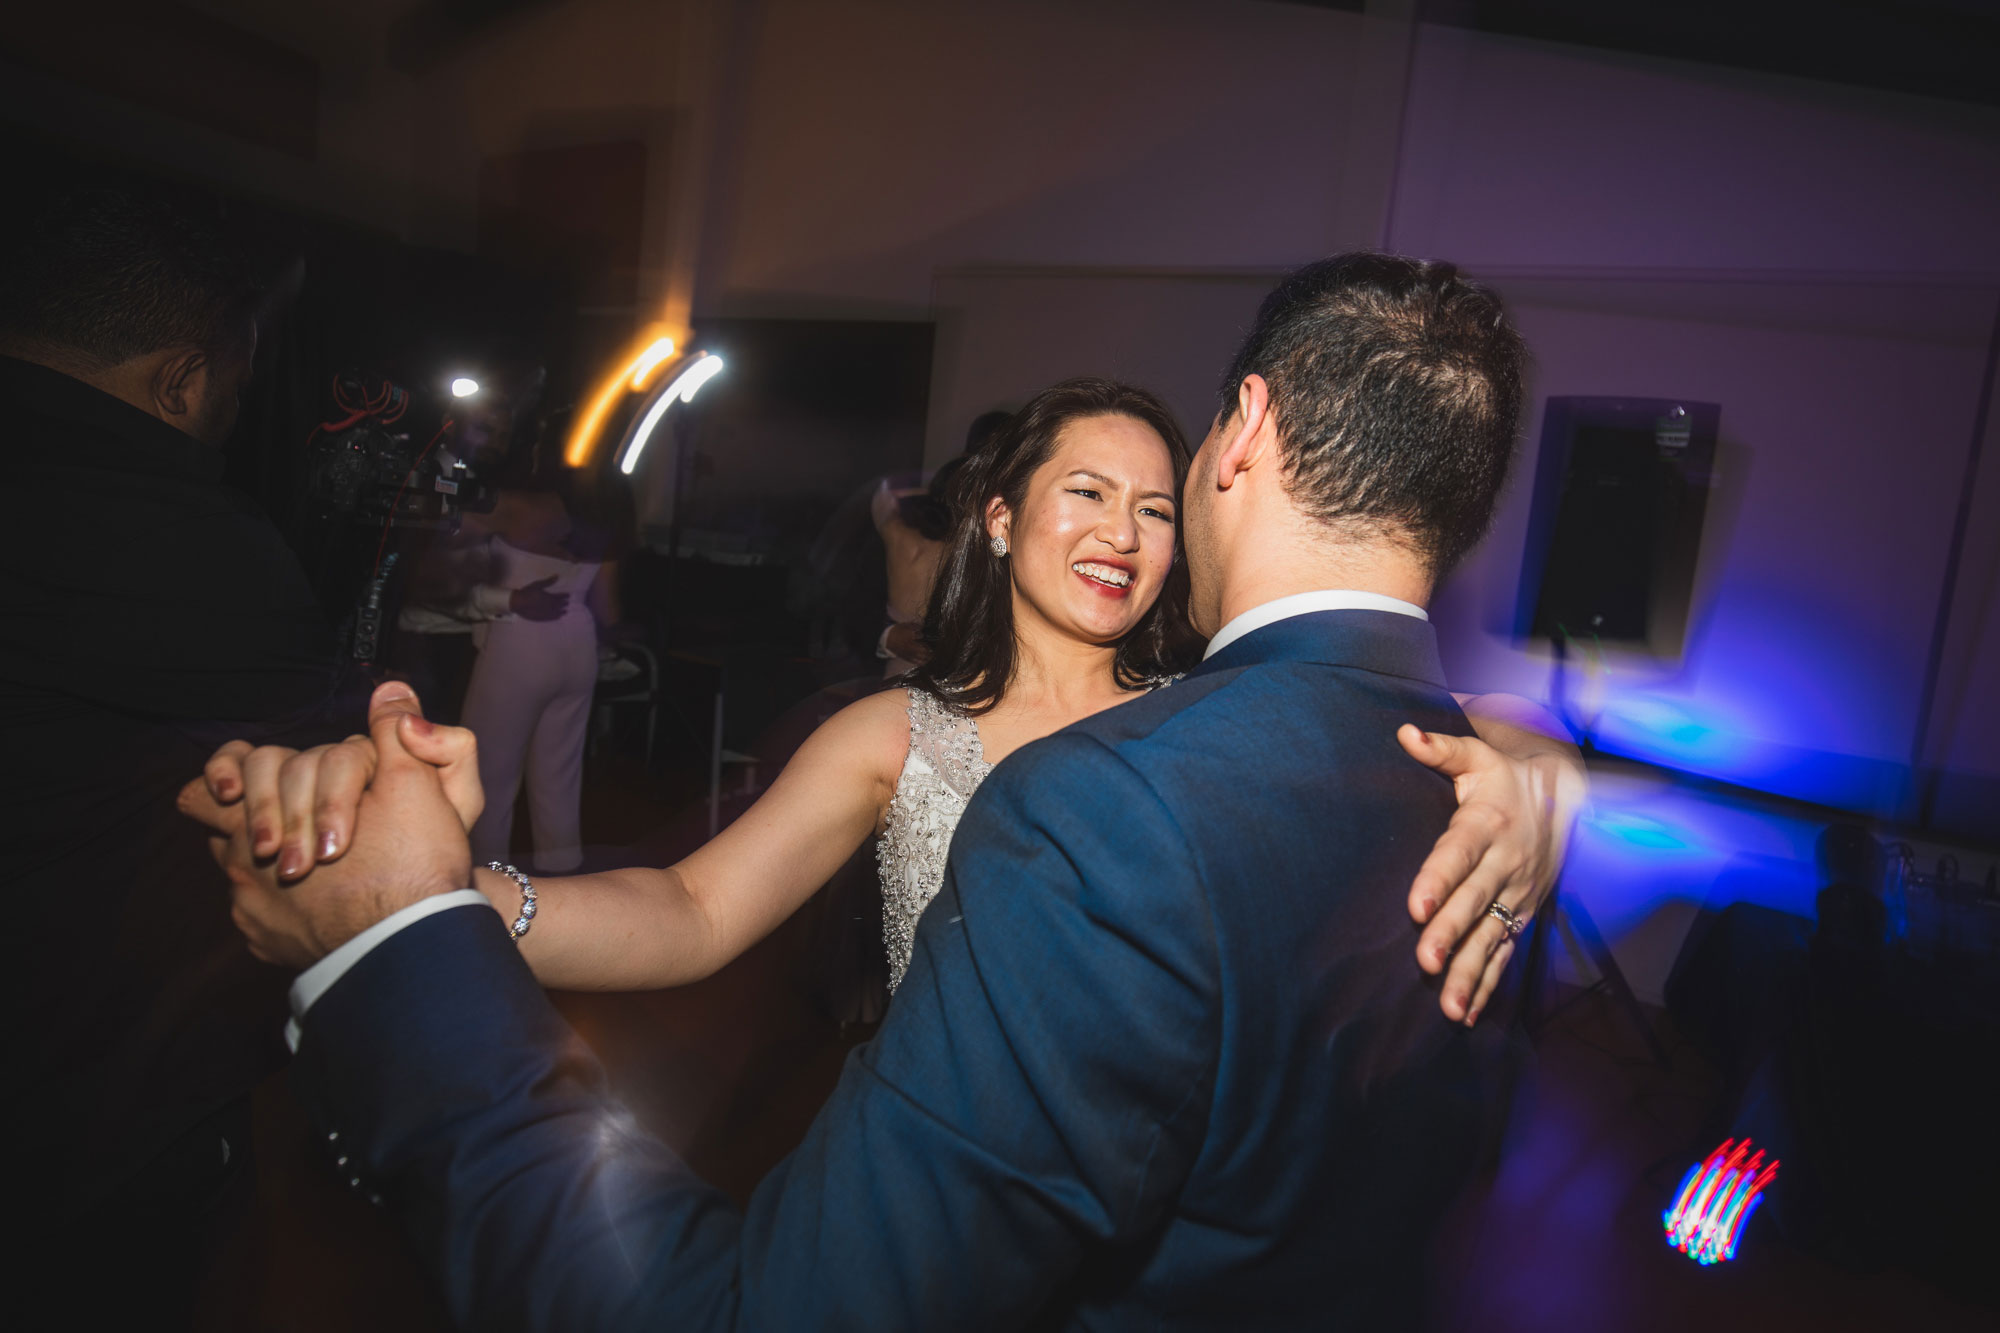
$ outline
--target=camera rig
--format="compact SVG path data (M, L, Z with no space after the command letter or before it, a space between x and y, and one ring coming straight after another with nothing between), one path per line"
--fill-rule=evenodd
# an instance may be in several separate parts
M412 419L413 395L387 377L347 370L333 377L333 415L313 429L305 445L302 474L308 504L320 520L340 530L329 535L334 545L350 551L346 566L362 565L365 576L345 618L350 657L366 669L379 665L385 630L394 620L398 596L390 586L402 562L390 546L392 533L402 528L454 533L464 513L490 512L496 500L495 488L449 448L457 421L445 410L421 411ZM412 420L438 423L422 444L404 424Z
M419 447L415 433L394 429L407 418L413 401L410 392L387 379L372 380L358 372L344 372L334 378L332 396L338 416L317 426L307 440L305 466L306 487L321 516L372 526L453 526L462 512L490 512L494 502L494 489L477 478L466 462L438 446L450 436L457 422L444 413L435 432Z

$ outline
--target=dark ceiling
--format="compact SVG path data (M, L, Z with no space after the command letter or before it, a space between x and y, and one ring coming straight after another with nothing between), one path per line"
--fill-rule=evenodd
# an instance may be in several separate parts
M1810 5L1794 0L1416 0L1421 20L1489 32L1989 105L2000 105L2000 0L1824 0ZM1291 0L1316 7L1361 12L1364 0Z

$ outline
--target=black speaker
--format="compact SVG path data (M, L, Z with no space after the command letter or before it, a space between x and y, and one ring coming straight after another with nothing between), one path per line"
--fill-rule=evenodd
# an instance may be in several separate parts
M1547 400L1516 618L1517 635L1618 643L1642 648L1662 658L1678 658L1683 649L1704 518L1713 476L1719 405L1666 399L1552 397Z

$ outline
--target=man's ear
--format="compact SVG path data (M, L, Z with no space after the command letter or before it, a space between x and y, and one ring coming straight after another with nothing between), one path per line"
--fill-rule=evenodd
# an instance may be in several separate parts
M199 348L189 348L172 353L159 364L151 378L151 393L160 414L169 421L187 420L194 416L206 389L211 370L209 353Z
M1274 422L1269 409L1268 385L1259 374L1245 375L1239 386L1238 405L1233 417L1233 428L1217 452L1217 484L1220 489L1230 489L1238 472L1260 465L1270 454L1275 443Z

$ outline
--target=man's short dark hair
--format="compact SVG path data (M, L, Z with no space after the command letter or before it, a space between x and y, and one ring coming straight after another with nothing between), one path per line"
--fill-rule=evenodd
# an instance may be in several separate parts
M111 187L86 186L55 190L36 199L22 198L4 227L4 262L0 262L0 338L7 346L76 361L100 369L168 348L195 347L218 352L237 344L255 313L260 290L251 264L218 225L197 208L170 197Z
M1267 296L1220 389L1220 415L1225 420L1236 411L1240 383L1251 373L1264 378L1283 449L1287 487L1295 502L1324 523L1395 534L1413 543L1435 572L1444 572L1477 543L1488 525L1511 458L1520 407L1524 346L1492 291L1466 279L1450 265L1360 251L1331 258L1295 271Z

